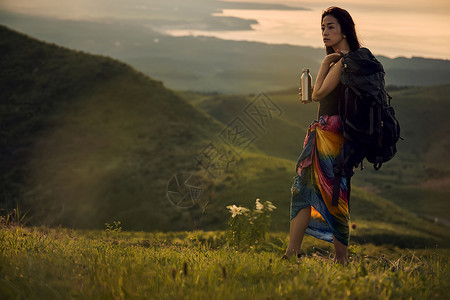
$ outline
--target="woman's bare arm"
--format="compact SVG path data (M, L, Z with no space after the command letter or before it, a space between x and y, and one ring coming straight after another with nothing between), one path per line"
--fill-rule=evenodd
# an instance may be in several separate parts
M333 53L326 56L322 62L317 75L312 95L312 101L319 101L327 95L336 88L340 81L340 75L342 66L341 57L340 53ZM330 64L337 60L337 62L330 67Z

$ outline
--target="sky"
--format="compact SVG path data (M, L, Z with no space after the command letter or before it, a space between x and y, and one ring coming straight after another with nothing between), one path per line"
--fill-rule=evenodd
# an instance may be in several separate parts
M174 35L212 35L225 39L248 40L260 41L272 43L285 43L297 45L305 45L317 47L323 47L320 28L321 11L332 5L346 9L352 16L356 25L357 32L364 45L372 50L374 54L385 55L392 58L400 56L408 57L419 56L430 58L437 58L450 59L450 0L417 1L413 0L396 0L336 1L332 2L305 0L307 1L298 1L281 0L276 2L288 5L306 7L312 9L308 11L278 11L244 10L224 10L221 15L232 16L244 18L257 19L260 24L252 26L255 31L229 32L170 31ZM246 2L256 2L275 3L275 1L255 0L246 0Z
M320 18L322 10L332 5L347 9L352 16L356 24L357 32L364 46L368 47L375 55L384 55L392 58L400 56L408 57L417 56L432 58L450 59L450 0L431 0L427 1L407 0L368 0L362 1L350 0L333 2L306 0L302 1L284 0L275 1L271 0L227 0L225 1L285 4L290 6L310 8L307 10L266 10L226 9L216 15L258 20L258 24L252 25L253 30L237 31L218 31L174 30L166 29L165 33L178 36L191 35L202 35L213 36L226 39L258 41L268 43L287 44L318 47L323 47L320 29ZM91 20L102 15L103 0L0 0L0 8L23 13L41 15L46 15L63 19ZM134 5L145 3L146 0L127 1L123 0L123 5ZM120 18L121 10L114 11L114 17ZM109 14L112 8L108 7ZM170 4L170 0L164 1Z

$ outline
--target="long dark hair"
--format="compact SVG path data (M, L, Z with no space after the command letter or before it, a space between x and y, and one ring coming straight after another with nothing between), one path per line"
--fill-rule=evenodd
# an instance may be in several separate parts
M358 39L355 28L355 24L352 18L348 12L344 9L334 6L332 6L323 11L322 15L321 22L322 23L325 16L330 15L336 18L341 28L342 33L345 35L351 51L353 51L361 47L361 45ZM326 54L334 53L334 49L331 47L326 47Z

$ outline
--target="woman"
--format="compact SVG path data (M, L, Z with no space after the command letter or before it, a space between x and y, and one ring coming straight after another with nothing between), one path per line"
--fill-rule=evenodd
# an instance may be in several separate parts
M345 177L341 177L338 205L332 205L332 199L334 179L333 164L340 151L344 139L339 129L341 122L338 115L338 107L341 86L340 75L342 66L341 54L356 50L361 47L356 34L354 21L346 10L336 7L330 7L323 12L321 21L322 35L327 54L319 69L312 95L313 101L319 102L318 119L311 124L304 142L304 147L297 163L295 181L291 189L292 195L290 213L290 242L282 259L288 259L295 254L300 259L300 250L303 237L305 232L320 239L333 243L335 247L335 261L346 265L348 258L349 222L349 216L347 192L347 181Z

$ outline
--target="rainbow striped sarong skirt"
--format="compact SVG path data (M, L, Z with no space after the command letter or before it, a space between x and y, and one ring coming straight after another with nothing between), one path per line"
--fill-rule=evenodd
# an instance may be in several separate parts
M301 209L306 207L311 206L311 217L307 228L306 233L322 240L333 243L333 236L344 245L348 246L349 236L349 223L350 219L349 212L347 187L347 177L341 177L338 205L333 207L332 202L334 179L333 165L336 158L340 153L342 144L344 141L342 134L339 130L341 123L338 115L329 116L324 114L317 120L313 121L308 130L304 143L303 150L297 162L295 180L291 189L290 221L294 218Z

